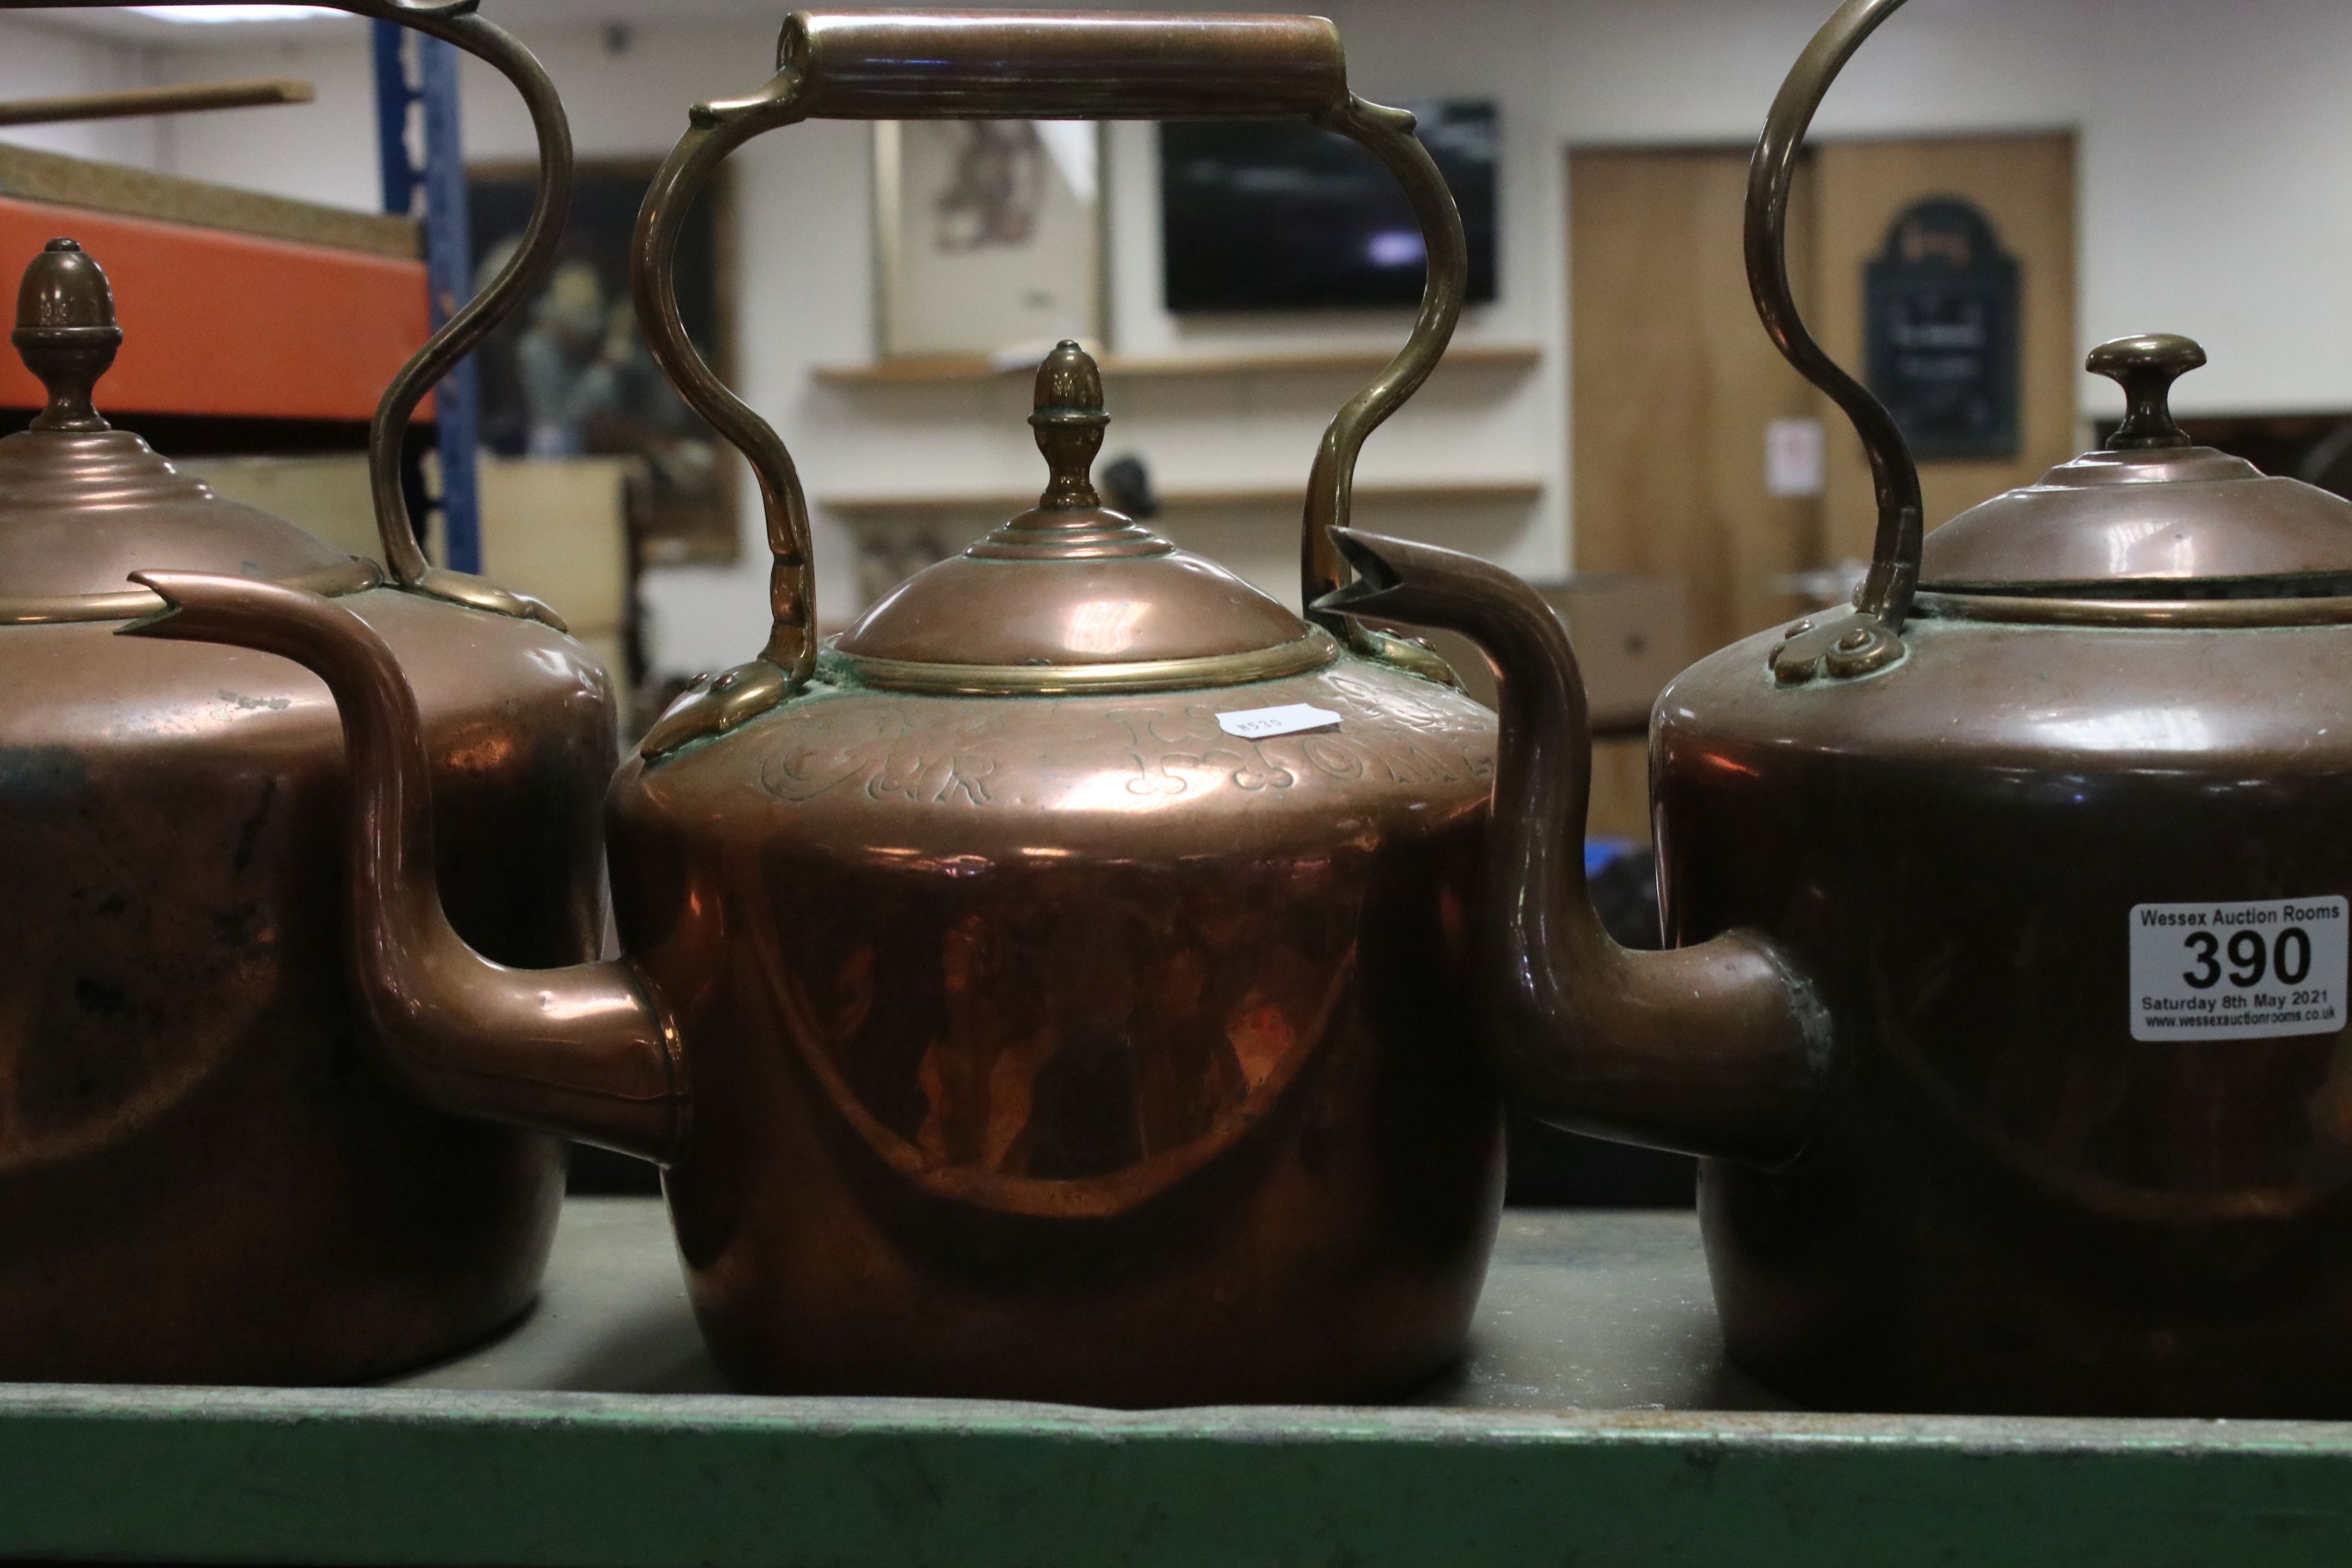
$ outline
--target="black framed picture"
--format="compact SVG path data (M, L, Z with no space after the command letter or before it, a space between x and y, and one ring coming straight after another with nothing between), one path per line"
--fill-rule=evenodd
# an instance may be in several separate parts
M1989 217L1971 202L1940 195L1911 205L1891 226L1882 253L1867 264L1865 279L1866 372L1870 389L1886 406L1919 460L2007 458L2020 451L2022 310L2020 263L2003 249Z
M631 305L627 254L637 214L658 164L652 161L583 161L571 213L552 271L535 297L478 351L483 447L504 456L547 458L631 456L644 459L648 479L632 517L641 555L647 563L730 563L739 556L738 461L723 441L683 403L649 354ZM732 295L730 189L723 169L684 226L677 253L679 307L690 336L720 376L727 376ZM488 281L519 245L532 209L537 170L520 165L476 167L468 175L473 272L478 286Z

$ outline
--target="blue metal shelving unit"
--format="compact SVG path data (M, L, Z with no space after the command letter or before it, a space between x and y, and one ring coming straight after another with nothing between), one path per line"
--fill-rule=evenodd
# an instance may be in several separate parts
M472 294L466 181L458 90L458 51L452 46L388 21L373 23L383 204L387 213L421 216L425 238L433 324L436 331ZM448 567L470 573L482 569L477 462L479 400L475 363L468 356L436 390L436 447L442 479L438 503ZM421 118L421 167L410 136L413 118Z

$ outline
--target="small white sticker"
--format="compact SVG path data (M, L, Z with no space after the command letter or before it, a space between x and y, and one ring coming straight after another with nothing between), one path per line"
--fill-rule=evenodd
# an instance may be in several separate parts
M2141 904L2131 909L2129 932L2132 1035L2137 1040L2249 1039L2334 1033L2345 1026L2347 1000L2347 900L2340 896L2258 901Z
M1339 724L1341 715L1304 703L1217 714L1219 727L1228 734L1243 739L1257 740L1316 730Z

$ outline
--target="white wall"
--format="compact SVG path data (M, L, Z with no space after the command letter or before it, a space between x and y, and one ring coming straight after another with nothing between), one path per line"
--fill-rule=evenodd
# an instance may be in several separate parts
M1918 0L1861 54L1822 114L1820 133L1851 135L2076 127L2082 135L2080 328L2085 345L2132 331L2185 331L2203 340L2215 362L2180 390L2187 412L2352 408L2352 5L2324 0ZM1501 300L1465 318L1461 340L1541 344L1533 373L1452 373L1371 441L1367 479L1538 479L1547 499L1532 510L1377 520L1480 550L1529 573L1557 572L1568 560L1563 148L1573 143L1746 142L1828 0L1333 0L1358 89L1373 98L1485 94L1500 99L1506 132ZM793 444L811 495L1019 488L1035 479L1020 387L847 390L814 384L809 367L871 354L866 132L856 125L814 125L778 132L740 154L741 389ZM376 199L362 32L354 26L303 48L208 47L91 63L92 45L59 45L71 68L187 78L293 73L319 81L320 104L192 119L105 152L209 177L364 207ZM583 153L650 154L668 147L692 99L754 88L768 74L772 24L660 26L648 4L628 55L607 55L594 30L525 32L567 95ZM1298 483L1322 421L1349 388L1329 377L1114 384L1112 449L1141 449L1165 485ZM1117 127L1113 160L1115 344L1129 353L1397 340L1404 321L1188 329L1158 309L1158 248L1148 129ZM740 569L659 571L649 586L665 664L691 668L740 658L759 640L765 563L751 518ZM1178 531L1275 588L1289 578L1294 516L1271 513L1187 523ZM467 131L478 156L508 159L528 151L526 122L501 82L469 71ZM847 541L820 519L821 595L833 607L852 598ZM2084 378L2085 411L2120 409L2112 387Z
M35 99L145 87L165 79L155 52L117 45L12 19L0 21L0 100ZM166 130L163 122L151 119L13 128L0 132L9 142L71 155L153 166L163 159Z

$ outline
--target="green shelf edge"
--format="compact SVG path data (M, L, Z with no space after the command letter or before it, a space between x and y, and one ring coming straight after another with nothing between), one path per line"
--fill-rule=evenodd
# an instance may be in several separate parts
M125 1389L0 1387L0 1558L163 1562L554 1565L804 1564L841 1568L1020 1568L1103 1563L1135 1568L1377 1568L1410 1564L2068 1564L2070 1568L2252 1563L2272 1567L2352 1562L2352 1425L2033 1420L1643 1412L1558 1414L1290 1408L1133 1414L955 1402L431 1392Z

